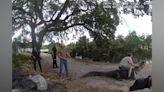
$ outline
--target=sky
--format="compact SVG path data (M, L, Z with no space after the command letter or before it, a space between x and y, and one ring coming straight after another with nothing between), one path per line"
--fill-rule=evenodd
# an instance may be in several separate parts
M136 18L135 19L133 15L129 14L127 15L123 14L120 16L122 16L128 25L129 26L119 24L121 25L117 26L117 29L115 35L116 36L120 35L120 34L124 36L128 35L130 29L132 32L134 29L137 33L137 35L148 34L152 34L152 25L151 16L148 16L146 15L142 17ZM68 35L68 36L70 39L66 41L63 42L66 44L66 45L70 43L78 41L78 39L73 39L72 35L74 35L72 34L76 32L73 32ZM86 35L87 38L91 38L89 36L89 34L90 33L86 32L83 34ZM16 37L21 33L19 32L18 31L14 37L13 35L13 38ZM46 45L50 43L50 42L45 41L47 42L43 43L43 45ZM57 40L54 38L53 40L56 42ZM77 37L80 37L78 34Z
M142 35L143 33L146 34L152 34L152 25L151 16L146 16L146 15L142 17L138 18L134 18L133 15L129 14L130 15L122 15L123 17L126 21L129 26L128 28L128 26L120 25L117 27L117 30L115 35L118 36L116 35L122 34L124 36L128 35L128 30L135 30L137 33L137 35Z

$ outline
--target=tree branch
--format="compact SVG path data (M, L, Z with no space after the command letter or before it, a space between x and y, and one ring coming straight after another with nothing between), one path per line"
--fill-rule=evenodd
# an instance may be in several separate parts
M62 28L64 27L56 28L52 28L48 30L47 31L47 32L58 31L58 32L61 31L66 30L72 27L77 26L83 26L85 24L83 23L76 23L78 24L73 24L69 26Z
M26 21L24 22L30 25L30 20L26 20L25 18L21 17L12 18L15 20L18 19L23 19L21 20Z
M60 12L57 16L55 20L56 21L58 21L61 16L67 7L70 1L71 0L66 0L66 1L63 7Z
M13 5L12 9L14 10L18 10L21 11L26 14L30 16L30 17L34 17L33 16L30 12L25 11L23 8L19 7L14 7Z
M83 27L90 31L91 32L92 32L96 34L98 34L104 37L105 39L106 37L105 36L93 30L87 26L85 25L83 25Z
M57 12L58 11L55 11L50 20L51 21L53 21L53 19L55 15Z
M66 1L63 7L60 12L57 16L55 20L46 21L47 22L51 22L52 21L52 23L45 26L47 27L45 29L49 30L47 29L57 24L62 22L62 20L60 21L59 19L67 7L69 3L70 0L66 0ZM38 25L39 25L43 23L42 21L37 24Z
M67 20L69 17L75 15L76 13L80 13L81 11L86 12L88 10L77 9L79 10L74 10L71 14L66 16L63 21Z
M44 21L42 9L43 9L43 0L41 0L40 8L41 7L39 10L39 6L38 2L40 1L36 0L35 1L35 9L36 13L38 13L39 19L41 20L37 25L39 24L40 25L44 23L45 25L46 26L47 26L46 21ZM36 14L36 15L37 15L37 14Z
M37 6L38 8L37 1L35 0L35 4L34 2L35 6L34 5L35 9L35 13L36 17L35 24L36 22L36 21L38 18L37 9L38 11Z

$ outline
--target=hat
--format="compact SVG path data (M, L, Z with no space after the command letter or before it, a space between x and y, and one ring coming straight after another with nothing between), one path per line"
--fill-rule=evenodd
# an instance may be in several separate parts
M65 46L62 42L61 46Z
M132 56L133 54L132 53L128 53L127 56Z

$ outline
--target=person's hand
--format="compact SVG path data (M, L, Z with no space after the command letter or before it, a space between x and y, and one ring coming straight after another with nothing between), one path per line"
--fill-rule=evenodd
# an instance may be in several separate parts
M63 60L68 60L65 58L63 58Z
M70 60L72 60L71 56L69 59Z
M136 67L138 68L139 66L137 63Z

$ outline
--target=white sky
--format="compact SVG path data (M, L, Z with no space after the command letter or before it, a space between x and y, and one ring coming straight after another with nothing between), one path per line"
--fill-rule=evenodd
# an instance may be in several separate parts
M143 33L146 34L152 34L152 25L151 16L146 16L146 15L142 17L138 18L134 18L133 15L129 14L130 15L122 15L124 19L125 19L127 23L130 27L128 27L124 25L119 25L117 28L116 35L115 33L116 37L118 34L122 34L124 36L128 35L128 30L135 30L137 33L137 35L142 35Z

